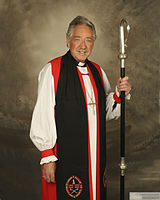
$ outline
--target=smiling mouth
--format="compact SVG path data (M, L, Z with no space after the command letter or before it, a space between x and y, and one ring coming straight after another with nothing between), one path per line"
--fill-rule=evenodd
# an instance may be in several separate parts
M88 50L86 49L77 49L77 53L78 52L82 54L88 53Z

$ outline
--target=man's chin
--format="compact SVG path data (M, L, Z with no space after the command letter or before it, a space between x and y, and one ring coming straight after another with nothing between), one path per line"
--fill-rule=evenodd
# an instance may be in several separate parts
M82 54L84 55L80 54L78 55L76 60L79 62L85 62L85 60L86 60L88 56L84 53Z
M76 61L80 62L85 63L86 58L84 59L77 58Z

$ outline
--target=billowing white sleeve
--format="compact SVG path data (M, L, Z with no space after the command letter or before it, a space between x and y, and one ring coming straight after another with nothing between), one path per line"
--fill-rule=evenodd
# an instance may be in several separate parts
M49 63L44 66L39 75L38 82L38 95L36 104L33 113L32 117L30 133L30 137L32 141L35 145L41 152L52 149L55 145L57 137L56 127L54 114L55 98L54 84L54 80L51 69L51 64ZM56 161L58 159L53 155L51 154L46 157L42 158L40 164Z
M120 104L115 102L114 97L113 99L114 92L111 92L111 89L110 84L106 75L102 68L101 67L102 74L104 85L105 92L106 94L106 119L107 121L113 119L118 119L120 116ZM118 95L116 90L117 97L119 94Z

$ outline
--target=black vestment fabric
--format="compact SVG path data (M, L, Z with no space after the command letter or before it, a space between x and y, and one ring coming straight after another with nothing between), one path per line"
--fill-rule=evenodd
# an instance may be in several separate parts
M74 199L81 200L90 200L89 187L88 146L88 127L87 110L86 103L80 80L76 66L76 61L68 51L61 59L61 65L56 95L56 100L55 113L56 117L57 139L57 156L58 158L56 174L57 192L57 200L73 200L73 197L69 196L66 190L66 184L68 179L73 175L77 177L81 180L83 186L81 194ZM98 100L99 116L100 142L100 196L101 196L100 200L105 200L105 190L103 184L103 173L105 168L106 162L106 107L105 94L101 78L99 73L96 67L88 60L86 60L88 66L91 71L93 77L97 88L98 94Z

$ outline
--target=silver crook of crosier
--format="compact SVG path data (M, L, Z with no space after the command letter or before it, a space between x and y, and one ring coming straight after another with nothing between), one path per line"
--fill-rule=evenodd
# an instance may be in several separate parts
M125 19L122 19L120 23L120 50L119 59L122 60L122 66L120 67L124 67L123 62L125 61L122 59L126 59L127 57L125 50L126 46L127 48L127 43L130 30L130 26L129 25Z

